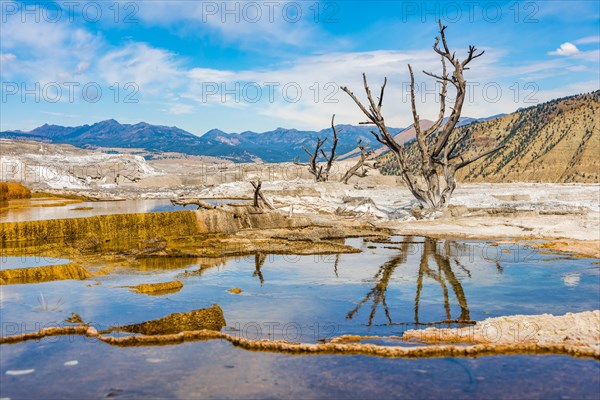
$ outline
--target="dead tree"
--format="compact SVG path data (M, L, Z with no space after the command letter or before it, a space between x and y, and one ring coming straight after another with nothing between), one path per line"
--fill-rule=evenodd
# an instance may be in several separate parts
M171 204L176 205L181 205L185 207L185 206L190 205L194 205L198 206L198 209L218 209L219 207L213 204L203 201L199 199L171 199Z
M184 198L180 199L172 199L171 202L174 205L180 205L184 206L191 205L196 205L200 209L212 210L217 209L224 211L228 211L237 214L240 208L247 206L243 204L221 204L215 205L202 200L203 199L189 199ZM251 181L251 183L254 189L253 206L258 209L251 213L262 213L265 208L269 210L275 210L275 208L269 200L264 195L261 190L262 182L260 181L255 182Z
M416 136L417 158L417 165L411 165L414 161L408 157L408 149L396 142L386 126L381 110L387 78L385 78L377 102L373 97L365 75L363 72L363 84L369 104L367 108L347 87L340 88L348 94L369 120L363 124L374 124L379 132L371 131L375 138L393 153L399 165L400 175L410 191L423 207L435 210L445 208L456 186L455 173L460 169L498 150L504 146L498 146L478 153L466 159L464 152L467 146L467 133L458 137L453 134L460 117L466 94L466 81L463 74L470 62L484 54L484 50L478 53L476 47L470 45L466 58L461 62L449 48L445 36L446 27L439 20L439 33L432 48L440 57L442 68L441 75L423 71L427 75L437 79L441 86L439 115L430 129L422 130L419 124L420 118L416 109L413 69L408 65L411 81L411 105ZM446 98L449 83L456 89L456 98L447 122L443 124L446 111ZM451 76L447 72L447 61L451 66Z
M367 176L368 172L368 168L375 168L374 165L365 164L365 162L374 152L366 150L366 145L362 145L362 139L360 139L357 144L357 147L360 151L360 157L356 164L346 171L345 175L339 180L345 184L348 184L348 182L352 176L363 177Z
M250 182L255 190L254 193L253 203L254 207L261 208L267 208L270 210L274 210L275 208L266 198L261 191L262 183L261 181L254 182L252 181Z
M331 126L333 133L333 143L329 155L323 150L323 146L327 140L327 138L317 138L317 144L314 151L312 153L303 146L302 149L307 153L310 158L308 163L299 163L296 158L295 164L298 165L307 166L310 172L315 178L315 182L324 182L328 181L331 169L336 157L335 156L338 141L337 132L334 123L335 114L333 114L331 122ZM325 162L324 164L318 161L321 156L324 158Z

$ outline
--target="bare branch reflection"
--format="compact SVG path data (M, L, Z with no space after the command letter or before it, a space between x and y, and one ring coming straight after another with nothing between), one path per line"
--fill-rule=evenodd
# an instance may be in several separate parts
M357 306L347 314L346 319L352 319L367 301L372 300L371 310L368 325L372 325L373 320L376 314L377 309L381 303L383 306L386 317L390 324L393 324L386 301L386 293L389 283L389 281L393 273L398 266L406 262L409 253L408 249L411 244L411 238L408 236L399 248L400 252L381 266L373 278L377 280L376 285L372 288Z
M442 293L445 316L445 320L437 322L443 323L458 322L470 322L470 312L464 290L453 269L453 264L465 273L467 277L471 278L471 271L459 261L469 251L466 245L449 240L438 240L426 237L423 242L418 244L420 251L420 260L416 284L416 292L414 306L414 324L433 324L429 321L424 322L420 321L420 305L425 280L430 279L440 285ZM409 255L414 253L414 242L412 237L405 237L398 247L399 253L392 257L382 265L374 277L376 283L355 308L347 314L346 319L352 319L367 302L371 301L371 308L367 325L372 326L378 308L382 305L388 324L394 324L386 300L386 293L393 274L399 266L406 263ZM460 315L456 318L452 317L451 297L455 298L460 310Z

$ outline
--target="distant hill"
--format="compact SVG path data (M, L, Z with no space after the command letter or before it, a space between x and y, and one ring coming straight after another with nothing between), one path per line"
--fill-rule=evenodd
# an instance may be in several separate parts
M600 91L572 96L554 100L486 121L476 121L466 126L458 128L458 135L467 131L471 140L469 145L465 150L467 155L483 148L502 143L505 147L497 152L465 168L459 173L458 178L463 181L507 182L523 181L544 182L599 182L600 166ZM380 157L383 173L395 175L398 171L398 166L390 153ZM409 151L417 150L408 144Z
M329 137L324 149L331 145L331 128L315 131L301 131L294 129L278 128L272 131L259 133L250 131L239 133L228 133L215 129L209 131L202 136L198 136L176 127L159 126L141 122L137 124L121 124L113 119L76 127L67 127L46 124L29 132L15 131L0 132L0 138L19 140L30 140L58 144L68 144L83 148L110 148L143 149L154 153L168 152L219 157L238 162L264 161L269 162L281 162L292 161L298 156L303 162L309 159L302 149L302 145L312 150L316 144L318 137ZM339 133L338 154L347 153L355 149L358 140L380 146L369 132L372 128L368 126L336 125ZM404 130L400 128L389 128L394 135Z

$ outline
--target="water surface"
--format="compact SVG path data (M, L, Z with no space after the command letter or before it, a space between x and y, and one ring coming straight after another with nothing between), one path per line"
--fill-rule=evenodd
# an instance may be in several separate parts
M195 210L197 206L190 205L186 207L179 205L174 205L167 199L145 199L114 201L100 201L63 204L60 199L45 198L36 198L32 199L11 200L8 207L0 208L0 222L16 222L38 220L82 218L100 215L163 212L187 210ZM213 200L203 200L212 204L244 203L244 200L225 199ZM14 207L15 203L19 207Z
M283 354L250 352L233 347L227 342L218 341L187 343L173 346L116 348L78 337L31 342L2 347L0 354L0 396L13 399L30 398L127 398L177 398L181 399L238 398L320 398L375 399L390 398L413 399L511 398L596 399L600 382L600 363L593 360L572 358L564 356L504 356L500 357L420 359L391 359L361 356L292 356ZM5 375L7 370L21 370L26 368L35 369L33 373L20 376ZM77 361L77 365L65 366L65 362Z
M400 335L407 329L440 326L462 326L472 321L502 315L551 313L557 315L600 308L600 266L594 260L544 253L518 245L494 245L490 242L412 237L393 237L391 243L370 243L357 238L346 241L364 251L357 254L306 256L258 254L247 257L214 259L168 258L145 259L89 281L59 281L30 285L1 286L0 306L3 337L61 323L73 311L99 329L144 322L178 312L184 312L219 304L227 321L223 331L253 339L283 339L293 341L314 342L342 334L377 335ZM358 356L295 356L244 351L220 340L153 347L118 348L77 336L2 346L0 376L2 397L73 397L73 393L96 397L113 396L136 397L155 396L187 398L226 397L440 397L553 397L594 398L600 383L598 362L561 356L505 356L477 358L405 360ZM160 296L149 296L131 292L126 286L178 279L185 285L180 291ZM6 375L7 371L36 370L23 376ZM236 286L243 290L238 296L227 291ZM75 366L64 366L64 362L78 360Z
M65 264L71 261L67 259L62 259L49 257L35 256L6 256L2 255L0 258L0 270L11 269L30 268L44 266Z

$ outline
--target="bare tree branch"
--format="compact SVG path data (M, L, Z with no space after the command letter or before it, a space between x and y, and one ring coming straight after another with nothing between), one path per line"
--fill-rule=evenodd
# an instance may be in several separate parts
M271 203L271 202L266 199L261 190L262 184L260 180L256 182L256 183L252 181L250 182L254 189L255 189L254 196L254 206L260 208L264 208L263 205L267 207L270 210L274 210L275 208ZM262 205L259 201L259 198L262 202Z
M466 95L466 82L464 72L471 61L483 55L484 51L478 52L475 46L469 46L467 56L462 62L456 57L456 53L451 51L446 38L446 27L438 20L439 34L435 39L433 50L439 55L442 68L441 74L424 71L425 75L435 78L442 84L439 95L440 105L436 120L429 129L422 130L416 106L415 79L411 65L408 65L410 77L410 100L416 139L416 145L412 147L397 143L389 132L381 112L387 79L383 83L378 101L374 101L367 79L366 74L362 74L364 88L368 103L364 105L346 85L340 88L349 95L369 121L363 124L374 124L378 129L371 131L376 140L386 146L394 155L399 166L400 175L416 199L426 208L439 209L445 207L456 186L454 175L457 170L499 150L501 146L492 148L466 160L460 153L466 151L466 146L459 146L468 136L468 131L457 139L451 140L460 118ZM448 83L456 88L456 96L451 106L446 104ZM450 109L449 118L445 118L446 108Z
M457 170L466 166L490 154L494 153L499 150L506 146L504 145L500 145L490 149L486 150L478 154L467 160L463 161L456 166Z
M201 200L199 199L172 199L170 204L177 205L181 205L185 207L185 206L190 205L194 205L198 206L198 209L216 209L220 207Z
M294 163L297 165L301 165L308 166L309 172L315 177L315 181L320 182L324 182L328 180L331 169L336 157L336 153L338 142L338 131L336 130L334 122L335 114L332 115L331 126L333 134L332 146L328 156L323 148L324 143L327 141L327 138L317 138L317 144L313 153L311 152L303 146L302 148L310 157L308 165L297 162L298 157ZM325 165L319 165L318 160L319 154L325 159Z
M346 185L352 176L362 177L366 176L368 172L367 168L370 168L370 166L366 165L365 162L372 154L372 152L366 150L366 145L362 145L362 140L358 140L357 147L360 151L360 157L356 164L346 171L345 175L339 180ZM362 167L362 171L358 172L360 171Z

